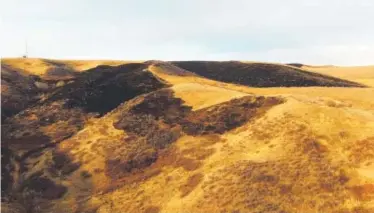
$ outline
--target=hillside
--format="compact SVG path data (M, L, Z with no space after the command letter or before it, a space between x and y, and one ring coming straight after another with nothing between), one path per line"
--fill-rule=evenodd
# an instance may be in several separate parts
M24 109L28 105L33 102L37 100L36 94L40 91L35 84L36 80L36 76L32 77L25 74L19 70L15 70L5 65L1 65L1 99L2 97L1 104L1 110L2 116L1 114L2 122L6 118Z
M62 60L56 60L32 58L23 59L15 58L6 58L1 60L1 68L2 82L1 86L2 90L2 121L8 117L17 113L29 106L44 98L45 95L66 84L79 76L81 72L100 65L117 65L131 63L123 61L110 61L90 60L86 61Z
M42 78L48 80L51 78L60 77L71 78L74 72L79 72L87 70L95 67L99 65L109 65L114 66L129 63L134 63L135 61L128 62L128 61L102 60L55 60L51 59L29 58L22 59L16 58L3 58L1 62L2 66L6 66L11 67L14 69L22 70L28 74L40 76Z
M149 61L142 63L130 63L118 66L103 65L84 71L74 70L73 78L54 80L38 79L51 85L51 89L42 92L43 96L24 108L21 112L7 117L2 124L2 212L41 212L72 213L85 212L108 213L137 212L153 213L186 212L202 212L295 213L299 212L350 213L372 213L374 209L374 88L363 88L354 83L298 70L290 70L288 66L256 64L250 66L235 62L205 62L176 62ZM41 75L30 75L37 72L16 70L12 75L21 75L20 86ZM301 78L306 85L288 80ZM213 69L218 73L212 77L202 73L213 73ZM228 75L227 72L241 72L240 75ZM56 87L59 80L65 83ZM258 74L258 65L263 74Z
M339 78L353 81L358 82L362 84L374 87L374 66L362 66L350 67L328 66L313 66L303 65L301 68L305 70L309 70L310 71L327 75L330 75Z
M192 61L167 63L160 61L148 61L144 63L152 69L159 69L158 75L168 75L179 76L183 76L191 78L201 76L213 80L217 80L222 82L240 84L245 86L260 87L298 87L313 86L346 87L363 87L364 85L345 80L333 78L329 76L307 72L302 70L278 64L251 63L235 62L196 62ZM84 61L40 59L34 58L21 59L10 58L2 60L1 64L3 77L2 82L3 97L2 120L20 111L30 105L44 98L46 94L72 81L84 73L85 69L93 68L98 65L115 65L131 63L141 63L143 62L91 60ZM371 78L371 69L365 69L366 71L362 74L360 79L364 76ZM357 81L365 83L368 81ZM302 67L302 64L297 65Z
M332 87L336 86L341 87L363 87L363 85L349 81L336 78L303 70L289 66L265 63L246 63L235 61L222 62L200 61L181 61L179 62L172 62L173 64L207 78L214 80L254 87L295 87L318 86L327 86Z
M17 146L17 150L24 150L29 151L53 142L58 142L73 135L82 128L88 119L96 117L100 117L114 109L122 103L144 93L147 93L167 86L165 83L160 81L149 72L143 72L144 65L140 63L134 63L112 67L102 65L87 71L77 78L71 83L56 89L34 105L7 119L5 123L8 126L3 128L2 144L10 147ZM27 144L23 143L27 140ZM36 144L33 144L34 140Z

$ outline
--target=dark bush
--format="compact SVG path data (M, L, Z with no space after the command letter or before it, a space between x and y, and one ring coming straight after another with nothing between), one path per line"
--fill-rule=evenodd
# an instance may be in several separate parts
M81 172L81 176L84 180L85 179L89 178L93 175L91 174L87 171L83 171Z
M72 162L69 156L68 156L64 153L57 152L53 152L52 155L52 163L51 163L49 168L48 169L52 174L56 176L63 175L65 176L70 174L75 171L80 167L80 164L76 162Z
M41 195L42 198L51 200L60 198L67 192L67 188L65 186L57 184L51 180L47 178L39 176L38 174L35 174L23 182L22 188L23 192L25 190L32 190Z

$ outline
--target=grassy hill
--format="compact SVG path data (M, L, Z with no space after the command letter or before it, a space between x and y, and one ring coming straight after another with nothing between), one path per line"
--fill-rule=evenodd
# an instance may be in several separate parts
M148 61L115 66L104 65L84 71L73 69L72 78L43 79L42 71L32 68L24 72L6 63L1 67L13 70L19 81L9 81L8 74L1 76L12 86L33 84L35 80L49 84L49 90L35 91L39 98L30 104L25 104L19 113L9 115L2 124L2 211L7 212L148 212L251 212L283 212L370 213L374 210L374 88L360 87L354 83L279 65L257 64L248 65L236 62L174 62ZM305 85L298 82L291 85L290 79L304 79ZM93 65L89 63L69 61L84 67ZM254 81L251 75L255 75L264 81ZM209 77L215 69L219 73ZM227 73L234 73L229 79Z
M305 70L309 70L310 71L327 75L330 75L338 78L345 79L361 83L362 84L374 87L374 66L361 66L349 67L327 66L313 66L303 65L301 68Z
M173 64L207 78L214 80L254 87L295 87L318 86L328 86L332 87L334 86L343 87L362 87L363 85L345 80L340 79L299 69L294 67L275 64L263 63L245 63L234 61L222 62L200 61L188 61L184 62L172 62Z

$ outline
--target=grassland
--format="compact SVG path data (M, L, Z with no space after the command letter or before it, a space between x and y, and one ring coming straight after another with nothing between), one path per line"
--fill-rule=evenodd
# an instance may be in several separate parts
M59 61L60 66L66 63L78 75L66 81L66 85L43 92L44 98L5 120L5 124L21 128L2 127L3 135L17 136L17 140L8 140L6 149L1 149L7 164L8 196L22 199L1 202L4 209L24 209L28 206L39 206L42 212L96 212L100 213L145 212L149 213L164 212L205 212L294 213L298 212L353 213L369 213L374 211L374 90L370 83L374 71L370 68L359 68L356 74L354 68L345 69L344 79L362 84L369 82L365 87L312 86L304 87L298 84L287 86L257 87L239 82L218 81L173 63L151 61L134 66L130 64L115 68L104 66L84 72L80 69L113 62ZM117 90L125 92L142 91L132 96L124 97L108 108L86 108L110 97L116 99ZM38 76L44 76L50 65L49 60L29 59L39 61L24 72ZM343 78L342 74L335 68L330 72L318 68L300 67L316 73L321 82L331 82L331 78L320 77L320 73ZM35 150L31 143L29 129L37 135L31 138L38 143L53 144L31 153L25 157L25 151ZM8 67L22 69L23 59L3 60ZM38 193L37 200L27 200L25 195L26 188ZM287 78L289 66L273 65L271 69L282 69L283 78ZM234 67L214 64L208 66L231 70L230 74L235 75ZM79 104L62 107L72 99ZM84 92L89 90L93 95L89 95ZM103 95L100 91L110 91Z

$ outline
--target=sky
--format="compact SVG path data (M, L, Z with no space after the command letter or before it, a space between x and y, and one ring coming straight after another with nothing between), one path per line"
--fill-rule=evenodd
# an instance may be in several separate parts
M368 0L168 0L0 0L0 32L1 44L0 49L1 57L19 57L24 54L26 40L29 57L36 57L60 59L108 59L131 60L237 60L326 65L374 65L374 1Z

